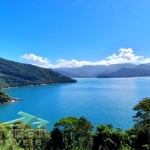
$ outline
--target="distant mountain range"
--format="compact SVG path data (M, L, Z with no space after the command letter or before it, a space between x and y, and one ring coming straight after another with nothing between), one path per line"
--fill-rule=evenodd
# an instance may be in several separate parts
M93 65L79 67L73 68L59 68L53 69L53 70L66 76L68 76L74 78L89 78L96 77L100 78L123 77L139 77L150 76L150 64L143 64L137 65L129 63L124 63L126 64L115 64L107 66L103 65L91 66Z
M49 69L46 69L32 65L19 63L1 58L0 59L0 88L9 87L27 86L32 85L50 84L61 83L76 82L76 80L70 78L55 72Z
M118 77L116 78L123 77L143 77L150 76L150 70L141 69L137 68L123 68L119 70L118 71L106 74L100 74L96 77L101 78L115 78Z
M92 65L85 66L73 68L60 68L52 69L55 71L63 74L64 71L66 73L64 74L71 77L75 76L83 78L87 78L96 77L98 74L103 73L110 73L118 70L122 68L132 68L136 66L134 64L130 64L126 63L127 64L119 64L107 66L103 65L92 66Z
M65 76L67 76L71 78L80 78L82 77L75 74L68 72L60 70L54 69L52 69L52 70L61 74Z

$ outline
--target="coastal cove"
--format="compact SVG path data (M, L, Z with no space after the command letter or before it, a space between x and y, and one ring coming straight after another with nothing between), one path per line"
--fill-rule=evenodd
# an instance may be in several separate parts
M34 86L17 88L12 88L4 89L2 90L11 96L20 98L23 102L0 105L0 121L7 121L15 119L21 117L16 114L20 111L22 111L46 120L50 122L48 129L51 129L54 123L60 119L64 117L74 116L78 117L83 116L89 119L95 127L99 124L113 124L115 128L119 127L123 129L128 129L133 125L132 116L136 115L132 109L139 101L146 97L150 97L150 78L149 77L145 78L114 78L104 79L90 78L78 78L76 83L58 84L38 86Z

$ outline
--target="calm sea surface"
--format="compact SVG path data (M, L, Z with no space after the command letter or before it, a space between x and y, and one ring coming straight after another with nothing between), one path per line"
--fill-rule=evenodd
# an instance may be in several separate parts
M77 79L78 83L61 84L42 86L15 88L6 89L3 91L14 97L18 97L24 101L5 105L0 105L0 121L7 121L15 119L20 118L17 113L20 111L22 111L46 120L50 122L48 128L51 129L54 123L60 119L64 117L74 116L78 117L83 116L89 119L95 127L100 123L106 124L110 123L114 125L114 127L119 127L123 129L129 129L133 124L132 117L135 113L132 109L142 98L146 97L150 97L150 78L125 78L103 79L99 79L94 78L90 79Z

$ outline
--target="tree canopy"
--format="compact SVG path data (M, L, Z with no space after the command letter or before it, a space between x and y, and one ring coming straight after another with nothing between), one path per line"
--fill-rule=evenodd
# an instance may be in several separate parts
M13 99L12 98L4 92L0 90L0 102L1 104L9 102Z

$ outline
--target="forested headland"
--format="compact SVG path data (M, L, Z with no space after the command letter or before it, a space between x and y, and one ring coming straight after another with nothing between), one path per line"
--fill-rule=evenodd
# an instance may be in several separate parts
M0 58L0 88L17 87L24 86L37 85L46 84L65 83L77 82L76 80L62 75L53 71L52 70L43 68L28 64L24 64Z
M104 125L102 124L98 125L95 130L92 124L87 118L83 117L78 118L74 117L63 118L57 122L56 122L51 132L47 131L40 135L37 130L33 130L33 129L29 124L25 124L21 122L16 122L11 126L4 124L0 123L0 149L4 149L6 148L10 150L22 150L20 149L29 150L150 150L150 98L145 98L137 104L137 105L132 109L136 111L136 115L133 118L134 122L135 122L134 126L129 129L124 131L119 128L113 128L113 125L109 124ZM17 130L15 129L19 129L17 133L13 131ZM43 126L41 129L45 129Z
M8 103L12 101L12 97L11 97L4 92L0 90L0 104L3 104Z

